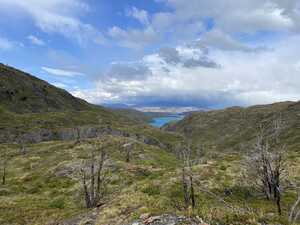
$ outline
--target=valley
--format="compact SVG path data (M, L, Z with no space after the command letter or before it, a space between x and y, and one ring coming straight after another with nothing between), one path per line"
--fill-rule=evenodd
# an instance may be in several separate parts
M194 112L183 117L168 118L163 114L149 115L130 110L115 110L93 105L75 97L65 91L14 68L1 65L0 76L0 167L1 174L0 195L0 224L7 225L56 225L91 224L100 225L155 224L155 216L172 219L174 215L191 220L198 220L197 224L289 224L289 214L292 206L297 198L297 191L290 183L299 185L300 173L300 126L299 122L300 102L284 102L245 108L235 107L219 110ZM279 215L275 200L267 198L248 176L249 168L246 164L249 154L254 148L256 140L262 126L266 129L266 138L272 145L273 133L269 132L278 117L282 122L282 128L276 137L285 147L283 168L287 172L281 186L280 202L282 211ZM93 207L87 207L87 202L97 194L99 199ZM153 127L147 124L154 118L158 118ZM147 223L145 217L154 221ZM164 123L176 119L170 123Z

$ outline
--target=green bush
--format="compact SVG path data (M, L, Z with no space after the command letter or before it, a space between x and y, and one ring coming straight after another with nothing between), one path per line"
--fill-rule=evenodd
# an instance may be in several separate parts
M52 208L56 208L61 209L65 208L65 202L63 198L57 198L55 199L49 203L49 207Z
M160 188L157 186L150 185L142 189L142 192L151 196L155 195L159 195L160 193Z
M220 168L220 170L225 171L226 171L227 167L225 165L221 165Z

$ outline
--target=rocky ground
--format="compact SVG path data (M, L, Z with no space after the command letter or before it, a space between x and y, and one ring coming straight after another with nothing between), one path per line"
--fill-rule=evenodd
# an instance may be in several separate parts
M166 214L158 216L151 216L148 214L144 214L142 215L141 215L140 219L132 223L128 224L129 225L180 225L178 224L183 225L209 225L202 221L202 219L198 217L193 219L189 219L185 217L181 216L172 215L170 214Z
M139 219L125 225L210 225L202 221L202 219L198 217L196 218L190 219L183 216L179 216L170 214L165 214L157 216L152 216L149 214L142 214ZM97 212L92 212L94 213L90 213L83 215L79 216L79 217L64 221L64 222L57 224L48 224L51 225L95 225L96 216ZM126 224L121 224L124 225Z

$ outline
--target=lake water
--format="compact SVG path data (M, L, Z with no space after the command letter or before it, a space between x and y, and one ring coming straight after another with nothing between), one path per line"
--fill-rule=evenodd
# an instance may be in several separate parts
M184 116L182 115L170 115L172 116L157 117L152 120L149 124L155 127L158 127L159 128L170 122L174 121L178 121L184 118Z

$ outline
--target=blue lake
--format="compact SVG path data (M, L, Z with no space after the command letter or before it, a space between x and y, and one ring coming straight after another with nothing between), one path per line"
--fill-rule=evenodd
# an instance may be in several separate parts
M170 122L174 121L178 121L184 118L184 116L182 115L170 115L172 116L157 117L152 120L149 124L155 127L158 127L159 128Z

